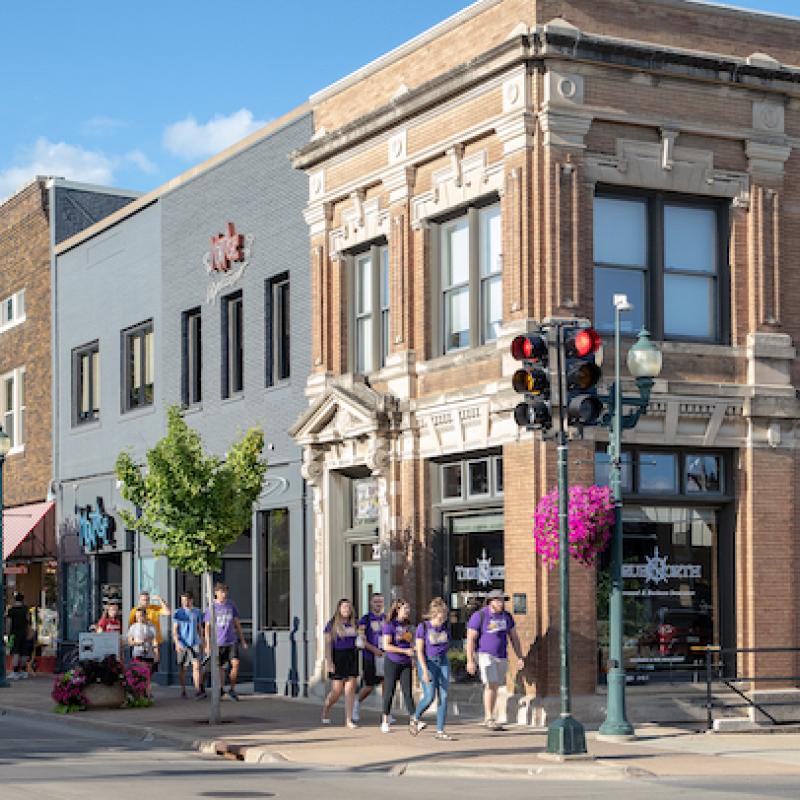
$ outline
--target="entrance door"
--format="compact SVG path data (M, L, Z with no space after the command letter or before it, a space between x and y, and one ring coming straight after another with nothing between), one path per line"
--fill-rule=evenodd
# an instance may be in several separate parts
M352 545L352 598L359 615L365 614L369 609L369 600L372 594L380 591L380 581L381 577L380 564L380 554L376 546L371 542L366 543L361 542Z

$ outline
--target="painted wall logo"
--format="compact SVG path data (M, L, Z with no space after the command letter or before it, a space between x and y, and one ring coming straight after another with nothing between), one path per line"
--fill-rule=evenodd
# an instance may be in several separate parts
M227 222L226 232L213 235L210 240L210 250L203 255L203 263L210 278L220 276L215 280L210 281L207 290L206 302L211 304L224 289L235 284L242 276L250 260L254 238L251 234L244 235L237 232L233 222Z
M694 564L668 564L668 555L661 556L659 548L655 547L652 558L645 556L645 564L622 564L622 578L644 578L647 583L663 583L671 579L698 579L702 577L702 565Z
M114 517L106 513L102 497L97 497L94 510L90 505L76 508L79 515L79 534L82 547L86 550L95 550L105 546L111 546L115 544L114 535L116 527Z
M491 558L487 557L485 549L483 549L480 557L477 561L475 567L455 566L457 580L462 581L475 581L481 586L488 586L495 580L504 580L504 566L492 566Z

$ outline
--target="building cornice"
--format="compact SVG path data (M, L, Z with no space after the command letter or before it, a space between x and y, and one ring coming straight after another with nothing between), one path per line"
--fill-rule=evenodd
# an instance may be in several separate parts
M334 131L316 136L309 144L291 154L295 168L307 170L481 83L489 78L523 64L529 65L555 60L606 66L700 82L731 85L764 93L792 94L800 97L800 69L753 55L745 59L723 54L670 47L634 40L588 34L572 26L555 22L535 29L529 34L516 36L356 119Z

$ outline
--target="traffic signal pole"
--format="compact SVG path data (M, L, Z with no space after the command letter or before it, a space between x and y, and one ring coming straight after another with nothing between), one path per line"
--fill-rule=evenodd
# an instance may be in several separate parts
M559 757L584 755L587 751L584 727L571 714L570 664L569 568L568 503L569 486L568 475L568 441L566 411L563 400L568 396L564 374L563 329L560 324L555 326L557 361L559 412L557 442L558 488L559 498L559 572L560 594L560 716L548 728L547 753Z

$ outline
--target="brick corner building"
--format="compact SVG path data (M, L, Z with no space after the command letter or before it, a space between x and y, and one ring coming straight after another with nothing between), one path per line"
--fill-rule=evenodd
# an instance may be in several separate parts
M800 95L800 21L680 0L482 0L311 98L317 134L293 159L309 176L314 371L306 388L312 404L294 428L315 498L318 620L328 619L338 596L353 596L359 609L371 587L411 598L418 613L432 595L443 594L452 607L455 638L463 638L465 618L491 587L502 586L513 598L526 657L527 692L558 693L558 584L534 556L531 532L535 503L555 482L555 452L514 425L509 342L537 319L565 314L589 317L609 338L613 328L612 294L624 291L635 307L625 319L626 351L640 325L648 327L664 352L664 367L646 415L634 431L625 431L625 562L642 566L625 590L625 658L631 680L643 683L691 676L697 645L759 647L800 644L797 515L797 291ZM573 689L588 696L603 685L607 650L607 564L572 570ZM583 484L607 480L606 431L596 428L570 447L571 480ZM740 657L739 675L798 675L800 664L794 655L750 653ZM679 568L651 574L645 566L662 558Z

